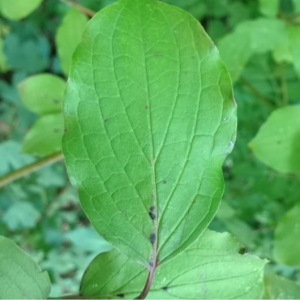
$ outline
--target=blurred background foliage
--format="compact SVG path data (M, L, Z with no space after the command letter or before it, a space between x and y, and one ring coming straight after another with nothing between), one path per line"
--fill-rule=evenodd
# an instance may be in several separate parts
M220 50L221 55L231 74L238 108L239 126L236 146L224 166L226 189L220 210L210 227L218 231L228 231L235 235L243 247L241 251L251 252L270 261L267 267L265 298L300 298L300 191L299 186L300 154L300 0L165 0L190 12L199 20ZM110 246L95 233L81 210L76 192L69 183L60 152L60 140L63 130L61 107L65 85L72 54L80 40L83 29L92 13L114 2L110 0L26 0L0 0L0 177L0 234L13 239L50 273L52 284L51 296L77 292L82 273L93 257L101 251L106 251ZM21 179L5 184L15 177L9 177L11 173Z

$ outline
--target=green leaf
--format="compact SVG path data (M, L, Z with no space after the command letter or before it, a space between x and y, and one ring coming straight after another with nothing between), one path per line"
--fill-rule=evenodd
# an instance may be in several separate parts
M45 114L61 112L62 103L65 91L66 85L64 80L56 76L49 74L39 74L27 78L18 85L18 88L21 99L28 109L38 114L43 115Z
M198 237L215 215L223 190L223 181L221 167L225 157L233 148L236 126L235 106L230 80L215 47L202 28L192 16L181 10L160 2L151 0L122 0L97 14L88 25L83 37L83 41L76 52L71 70L64 109L66 132L62 143L70 179L78 188L83 208L98 232L121 251L145 265L151 264L157 259L161 262L181 251Z
M293 5L293 9L295 13L296 13L300 12L300 0L292 0Z
M3 47L3 41L1 35L0 36L0 72L4 72L7 71L6 58ZM0 35L1 33L1 24L0 26Z
M87 23L88 19L85 15L79 12L75 9L71 9L65 16L60 26L57 31L55 39L56 41L56 46L60 60L62 70L67 76L69 73L70 67L73 54L76 48L81 40L83 31Z
M299 299L300 297L300 286L295 283L294 281L278 276L274 274L270 273L265 275L265 289L263 299Z
M194 299L259 299L262 293L263 285L263 272L265 261L261 260L254 256L238 254L239 246L235 240L227 233L218 233L211 231L206 231L192 244L180 254L167 262L158 266L154 276L154 281L147 299L181 299L185 298ZM125 256L115 251L99 255L89 266L83 277L81 285L81 296L95 298L127 298L132 299L138 296L138 292L142 290L147 273L145 268L129 259Z
M240 75L251 55L275 50L283 45L288 43L287 38L287 32L285 24L281 21L276 19L271 19L261 18L256 20L246 21L239 24L236 28L234 32L224 37L218 44L221 56L231 75L233 81L236 81Z
M275 17L278 11L279 5L279 1L277 0L259 0L259 9L262 14L268 17Z
M300 266L300 259L299 255L300 251L300 244L299 240L300 228L300 221L299 217L300 211L300 205L296 205L296 206L286 213L282 218L277 226L275 231L274 254L275 259L279 262L283 264L294 266Z
M22 154L21 151L21 145L18 143L12 140L7 140L9 141L5 141L0 144L0 155L1 159L0 170L0 176L2 176L14 170L16 170L34 162L34 158L31 156Z
M25 137L23 143L22 150L24 153L41 156L45 156L51 154L61 151L61 142L63 134L64 129L63 120L61 113L53 114L47 115L40 117L29 131Z
M13 204L12 204L8 210L3 214L3 220L7 226L10 230L22 230L28 228L32 228L35 226L41 215L40 214L31 203L25 202L17 202Z
M43 0L28 0L24 1L16 0L8 0L10 1L4 0L0 0L0 13L5 17L12 20L18 20L23 18L30 14L33 11L40 5Z
M126 256L115 249L112 250L112 251L98 255L90 264L86 270L81 281L80 294L87 298L94 298L109 299L124 298L126 294L126 298L135 299L141 292L147 279L148 273L146 268Z
M289 29L288 33L289 41L289 46L292 58L292 61L295 69L299 77L300 77L300 59L299 55L300 49L300 30L299 26L290 26Z
M250 38L248 34L246 34L242 31L237 31L228 35L221 39L218 45L221 56L230 73L232 81L234 82L238 79L244 68L247 62L251 56L252 52L250 45Z
M14 30L12 31L5 37L4 44L5 51L7 64L10 68L10 69L24 72L33 73L38 73L50 68L50 46L49 42L45 36L40 34L35 27L28 22L14 22Z
M0 236L0 250L1 248L0 257L0 299L47 299L50 292L50 281L47 273L40 270L37 264L24 252L12 241L4 237Z
M265 123L261 127L259 131L252 141L248 144L256 157L270 167L280 172L286 173L295 172L300 172L300 135L300 105L295 105L293 106L288 106L274 110Z

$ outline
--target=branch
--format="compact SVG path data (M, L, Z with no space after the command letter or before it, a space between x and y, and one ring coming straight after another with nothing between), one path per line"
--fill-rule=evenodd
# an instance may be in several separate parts
M0 177L0 188L4 187L12 182L17 180L34 172L46 166L57 162L63 160L63 155L60 151L59 153L53 154L26 166L14 171L9 174L2 177Z
M74 7L76 9L80 12L88 16L89 17L93 17L95 14L95 12L71 0L59 0L63 3L71 7Z

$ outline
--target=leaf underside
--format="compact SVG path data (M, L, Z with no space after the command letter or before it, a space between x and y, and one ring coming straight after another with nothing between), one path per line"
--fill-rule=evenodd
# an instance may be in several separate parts
M235 137L236 123L235 107L229 76L221 61L217 50L203 29L193 17L179 9L154 0L121 0L97 13L89 23L84 33L82 41L73 58L64 108L65 130L63 149L70 179L78 188L82 205L87 215L98 232L123 254L149 269L169 260L188 246L204 231L216 212L223 192L223 182L221 166L225 157L232 149Z

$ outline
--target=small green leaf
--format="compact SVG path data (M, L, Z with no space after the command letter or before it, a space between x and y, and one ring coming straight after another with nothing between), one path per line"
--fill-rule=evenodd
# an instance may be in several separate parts
M265 276L265 287L263 299L300 299L300 286L295 283L295 281L290 280L286 278L278 276L278 275L270 273L269 275L268 272Z
M64 80L56 76L49 74L40 74L29 77L23 81L18 85L18 88L21 99L27 107L30 110L38 114L43 115L45 114L61 112L62 107L62 103L65 91L66 85Z
M18 20L23 18L30 14L33 11L40 5L43 0L25 0L27 1L21 0L12 0L6 1L8 0L0 0L0 13L5 17L12 20Z
M263 280L264 266L266 262L254 256L238 254L239 246L232 236L227 233L218 233L207 230L192 244L181 253L165 263L158 266L154 274L154 279L151 286L147 299L231 299L235 298L242 299L259 299L263 291ZM110 299L123 298L133 299L142 291L147 274L147 270L142 265L135 263L124 255L114 251L99 255L89 266L83 277L81 285L81 296L92 298L106 298Z
M40 117L29 131L25 137L23 144L22 150L24 153L41 156L45 156L51 154L61 151L61 142L63 134L64 129L63 120L61 113L57 114L47 115Z
M12 204L8 210L3 214L3 218L2 218L5 223L10 230L21 230L29 228L33 228L35 226L41 215L31 203L25 202L17 202L13 204Z
M143 266L130 259L115 249L106 253L102 253L94 259L86 270L81 281L80 294L87 298L115 299L120 298L124 298L135 299L141 292L147 279L148 273L147 269Z
M300 244L299 240L300 230L300 217L299 219L300 211L300 205L296 205L296 206L286 213L280 221L276 228L275 233L274 252L274 256L277 261L283 264L294 266L300 266L300 255L299 257L300 249Z
M0 236L0 299L47 299L49 295L51 286L50 285L50 281L47 273L40 270L37 264L24 252L12 241L4 237Z
M12 170L16 170L34 162L34 157L27 155L21 153L21 145L15 141L11 140L8 140L0 143L0 155L1 159L0 170L0 176L2 176L12 171Z
M179 9L155 0L122 0L104 9L89 22L81 43L75 54L69 79L64 110L66 132L64 136L63 147L70 179L78 188L83 208L98 232L116 248L145 265L153 264L153 260L164 261L175 255L193 242L208 225L216 213L223 192L222 163L234 145L236 126L235 106L230 79L216 48L197 21L189 14Z
M256 157L270 167L280 172L286 173L293 172L300 172L300 117L299 119L300 111L300 105L295 105L293 106L289 106L277 109L270 115L267 121L263 124L255 137L249 144L250 147Z
M275 17L278 11L279 3L279 1L277 0L259 0L259 9L262 14L268 17Z
M70 67L73 54L76 48L81 40L83 31L87 23L88 19L85 15L79 12L75 9L71 9L65 16L60 26L57 31L56 36L56 46L60 60L62 70L66 76L67 74L68 76Z

